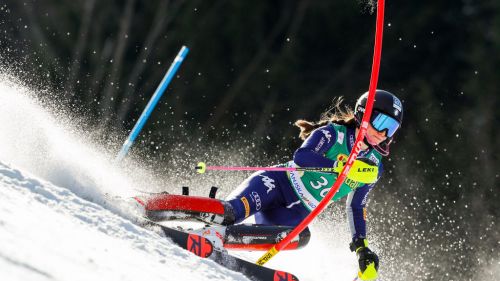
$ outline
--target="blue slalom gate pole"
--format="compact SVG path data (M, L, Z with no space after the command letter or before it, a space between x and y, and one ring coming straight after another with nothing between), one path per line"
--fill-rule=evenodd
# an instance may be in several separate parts
M185 58L189 50L186 46L182 46L181 50L178 53L164 77L139 118L129 135L127 139L124 143L120 151L115 160L115 162L120 162L126 155L148 119L156 105L171 81L180 66Z

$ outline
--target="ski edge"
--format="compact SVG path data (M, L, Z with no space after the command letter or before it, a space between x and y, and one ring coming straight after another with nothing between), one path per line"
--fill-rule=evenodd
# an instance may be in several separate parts
M162 225L158 223L147 220L143 223L143 227L150 228L159 227L167 238L170 238L175 244L196 255L202 258L209 258L218 264L231 270L242 273L251 280L258 281L300 281L294 274L261 266L229 254L229 253L214 248L211 242L207 239L199 235L186 232Z

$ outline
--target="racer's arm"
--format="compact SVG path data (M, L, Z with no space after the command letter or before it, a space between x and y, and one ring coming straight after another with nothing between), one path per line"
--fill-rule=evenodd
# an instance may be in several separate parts
M349 226L352 236L353 241L357 239L362 239L366 238L366 209L367 199L370 191L374 188L375 183L370 184L366 184L350 192L348 195L346 203L346 210ZM378 177L379 179L383 171L382 165L379 165Z
M355 190L350 192L347 197L346 206L347 219L349 224L349 228L351 232L352 240L355 240L360 238L362 239L366 238L366 231L365 210L367 198L369 193L374 186L373 184L365 184L364 186L360 187Z
M315 129L311 134L304 142L300 148L295 151L294 158L294 163L301 167L332 167L334 172L339 173L343 170L344 162L340 161L335 161L326 157L325 154L337 141L337 133L333 127L329 125ZM357 158L353 163L347 177L351 180L363 183L372 183L376 182L378 173L378 167L368 159ZM338 138L341 139L340 132Z
M366 184L352 191L348 196L346 210L347 208L347 215L352 236L352 241L349 245L351 251L356 252L357 257L360 270L358 274L361 280L374 280L378 277L379 259L377 254L370 250L366 236L366 207L368 194L373 187L375 183L370 184ZM380 177L382 170L382 164L379 168L378 179Z
M301 167L334 167L334 161L325 157L325 153L334 145L337 139L336 133L333 127L329 125L325 125L327 126L320 127L314 130L308 138L304 142L296 151L293 159L296 164Z

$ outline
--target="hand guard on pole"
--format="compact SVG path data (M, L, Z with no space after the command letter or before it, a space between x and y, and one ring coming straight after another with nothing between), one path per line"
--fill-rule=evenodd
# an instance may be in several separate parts
M351 243L350 246L351 251L355 251L357 255L359 264L359 268L358 277L362 280L367 281L376 280L378 276L379 260L378 256L372 251L368 247L368 243L367 239L358 238Z
M358 182L365 184L371 184L376 182L378 178L378 166L371 160L367 158L357 158L354 162L352 166L347 175L347 178L353 181ZM345 163L340 160L337 160L334 165L334 171L338 173L342 173L341 172L345 164Z

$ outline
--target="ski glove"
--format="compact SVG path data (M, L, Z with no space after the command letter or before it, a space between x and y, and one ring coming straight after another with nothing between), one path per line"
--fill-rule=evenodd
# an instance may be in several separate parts
M350 180L358 182L365 184L371 184L376 182L378 178L378 167L371 159L361 157L355 160L350 170L347 175ZM334 166L334 171L340 174L344 166L347 159L336 160Z
M368 243L367 239L358 238L353 241L350 245L351 251L355 251L357 255L359 264L359 268L358 277L362 280L368 281L370 280L374 280L378 277L378 273L379 261L378 256L368 248Z

